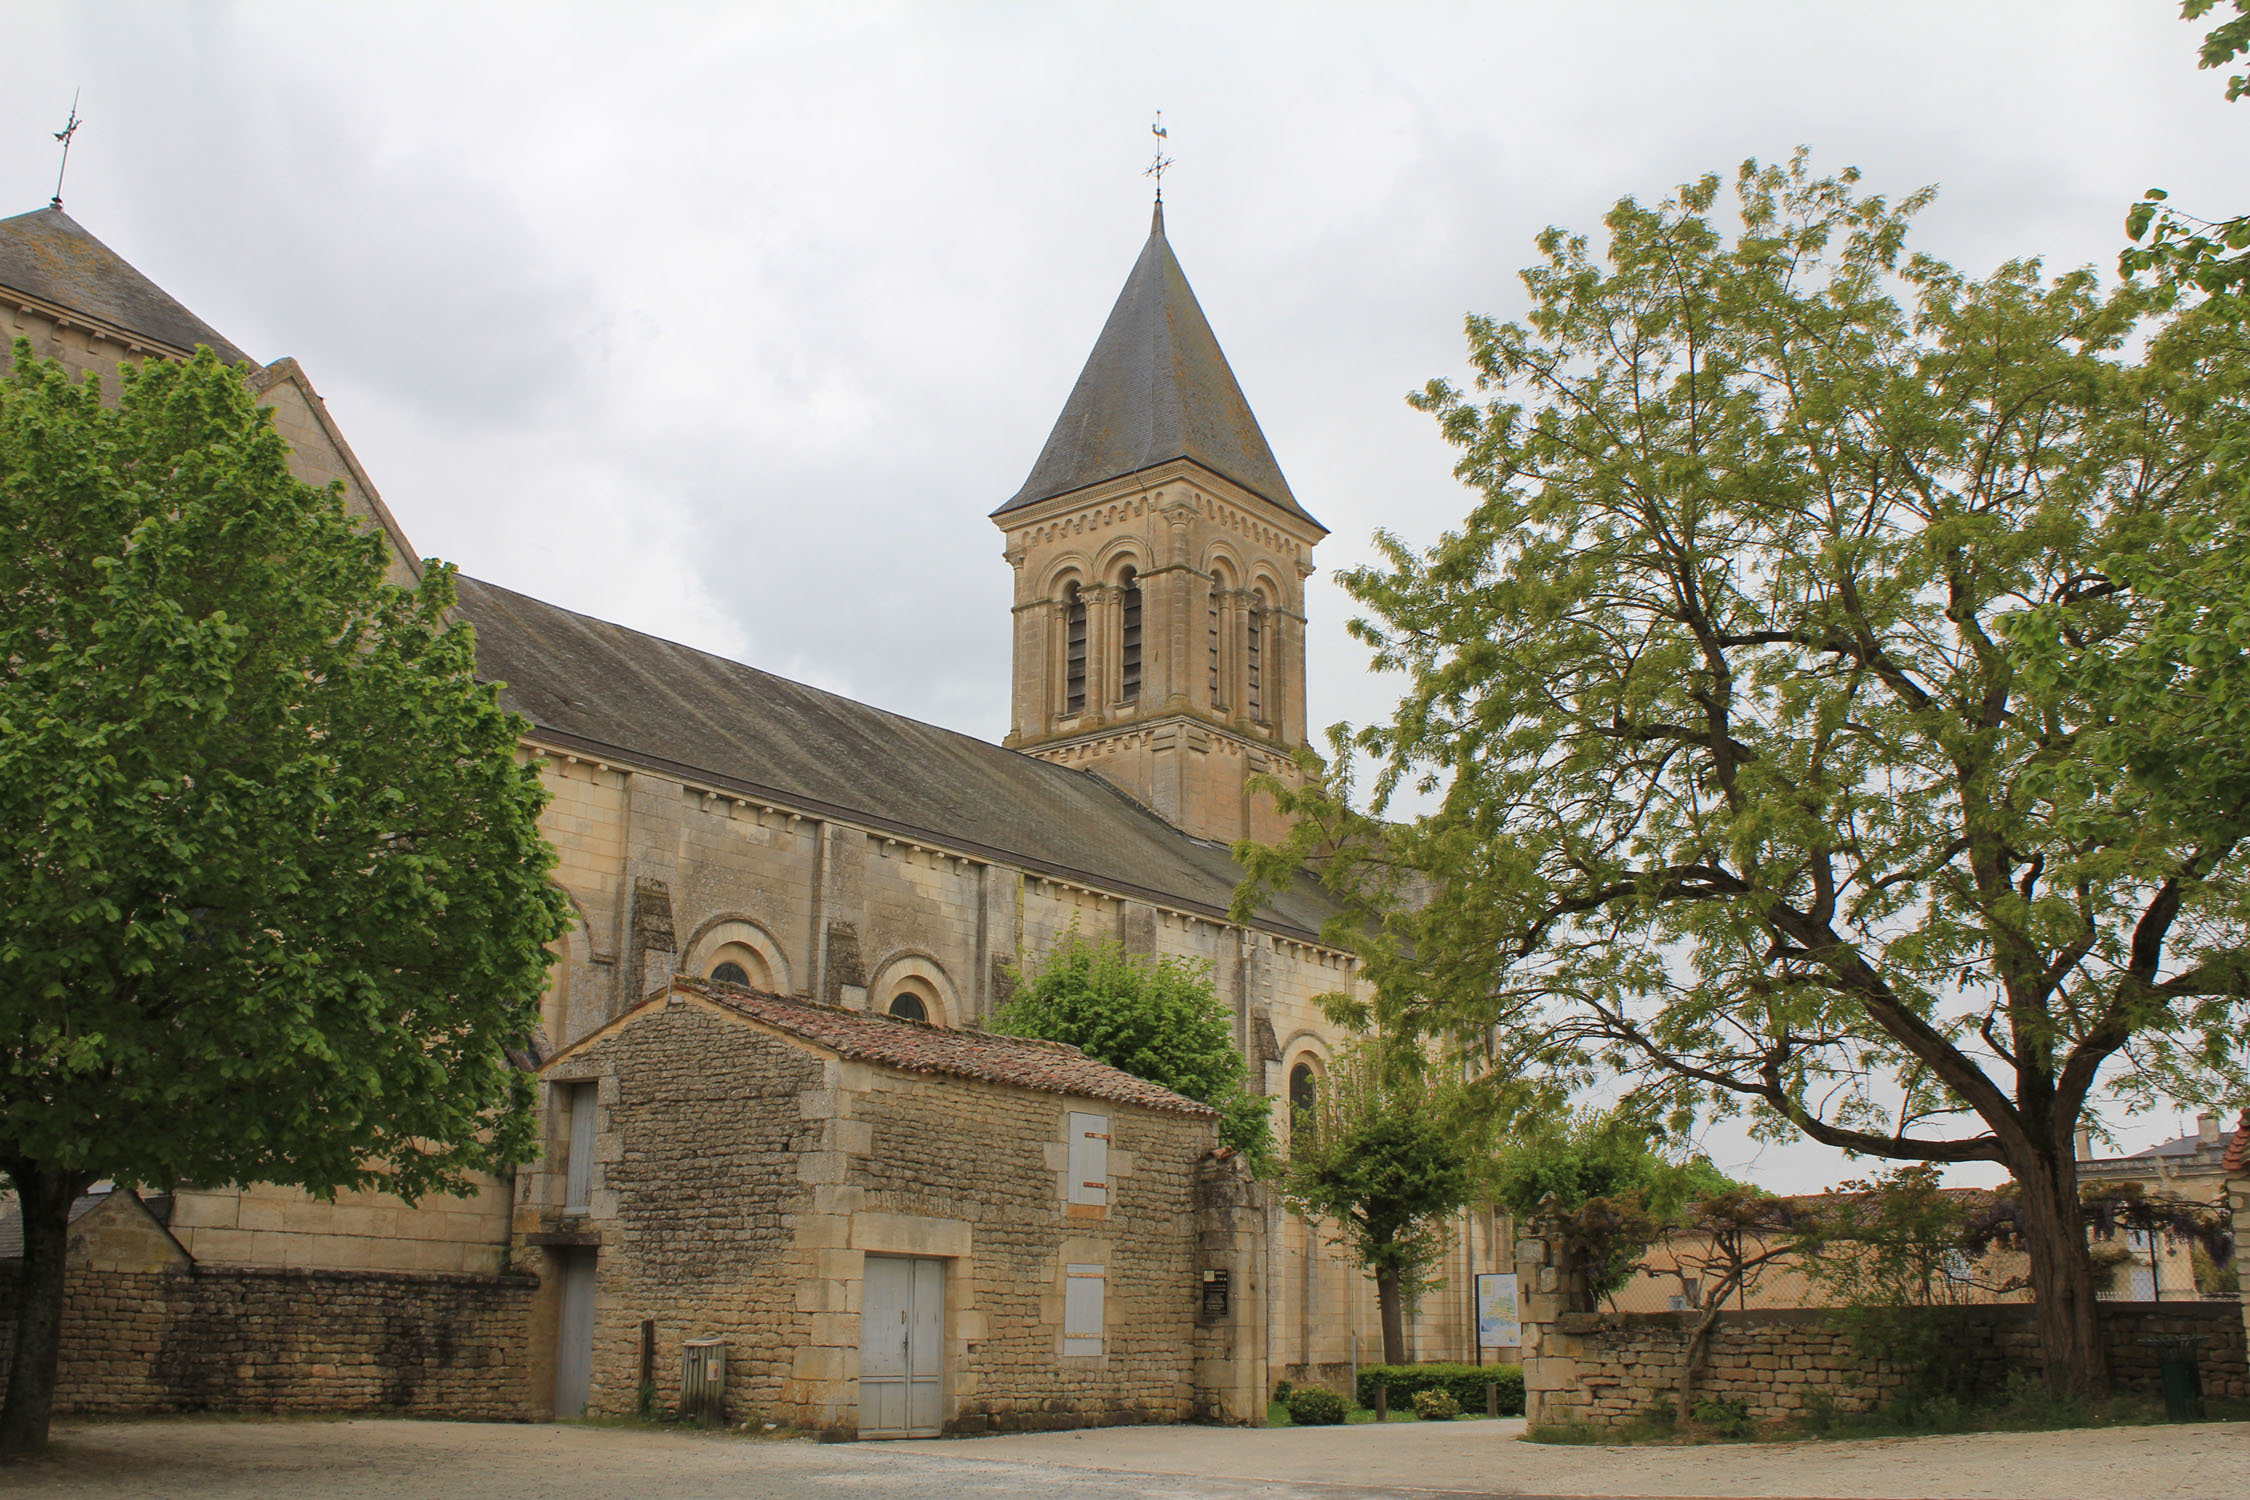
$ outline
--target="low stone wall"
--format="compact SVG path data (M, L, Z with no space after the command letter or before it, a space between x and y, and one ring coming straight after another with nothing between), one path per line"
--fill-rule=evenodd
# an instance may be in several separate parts
M534 1276L180 1267L142 1273L73 1267L67 1284L55 1410L59 1413L127 1414L176 1411L380 1412L476 1419L521 1420L529 1416L527 1363L529 1310L539 1280ZM16 1322L17 1278L0 1275L0 1392L4 1389Z
M1722 1313L1695 1383L1697 1399L1743 1401L1753 1420L1789 1420L1823 1397L1841 1411L1858 1411L1881 1405L1903 1382L1898 1369L1862 1358L1825 1309ZM1682 1314L1563 1314L1541 1331L1546 1367L1534 1412L1535 1421L1619 1426L1676 1393L1689 1319ZM2238 1400L2250 1395L2241 1312L2232 1302L2167 1304L2112 1303L2101 1307L2117 1389L2159 1394L2158 1351L2145 1340L2177 1335L2199 1335L2198 1358L2206 1396ZM1967 1386L1998 1393L2011 1370L2037 1368L2037 1341L2029 1305L1964 1306L1945 1311L1958 1330L1951 1358L1968 1369Z

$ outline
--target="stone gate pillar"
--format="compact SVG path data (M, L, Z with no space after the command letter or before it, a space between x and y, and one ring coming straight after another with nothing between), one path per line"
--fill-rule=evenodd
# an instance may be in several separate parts
M1239 1425L1264 1425L1269 1384L1265 1287L1267 1207L1272 1190L1254 1180L1239 1152L1220 1147L1202 1157L1197 1166L1195 1225L1198 1275L1194 1359L1194 1408L1197 1419Z
M1522 1364L1525 1382L1526 1418L1532 1423L1558 1423L1571 1420L1585 1400L1578 1378L1579 1340L1589 1319L1573 1310L1582 1302L1561 1225L1544 1202L1516 1243L1515 1269L1519 1279Z

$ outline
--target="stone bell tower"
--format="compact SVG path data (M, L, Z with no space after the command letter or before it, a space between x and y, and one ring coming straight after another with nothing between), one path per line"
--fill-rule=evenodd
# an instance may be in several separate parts
M1148 239L1054 428L1021 490L994 512L1016 580L1012 727L1005 743L1039 757L1097 772L1189 834L1220 841L1279 837L1284 825L1270 798L1247 786L1258 771L1298 780L1291 754L1307 745L1303 587L1325 529L1296 502L1166 239L1160 200Z

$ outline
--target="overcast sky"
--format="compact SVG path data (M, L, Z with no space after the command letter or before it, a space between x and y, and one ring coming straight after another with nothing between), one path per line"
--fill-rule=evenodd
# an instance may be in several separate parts
M1309 597L1313 720L1380 716L1390 699L1342 628L1349 608L1325 576L1364 557L1378 526L1424 541L1466 512L1451 453L1403 394L1462 365L1462 315L1520 311L1519 268L1543 225L1593 228L1610 202L1802 146L1888 196L1939 183L1919 244L1975 272L2017 255L2113 269L2125 206L2150 184L2212 212L2237 212L2250 102L2230 109L2172 0L1546 4L423 5L11 3L0 119L0 215L40 207L53 189L55 128L84 87L65 198L69 213L253 356L300 359L416 546L477 576L986 738L1006 728L1009 577L988 512L1021 484L1147 232L1152 112L1170 128L1167 230L1298 498L1331 529ZM1806 1187L1849 1171L1829 1152L1767 1153L1760 1179ZM2124 1132L2134 1144L2174 1132L2171 1116Z

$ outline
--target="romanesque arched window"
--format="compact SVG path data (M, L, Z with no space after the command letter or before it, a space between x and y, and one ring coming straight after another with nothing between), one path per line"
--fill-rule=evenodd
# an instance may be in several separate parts
M1135 569L1127 568L1122 575L1120 630L1121 647L1118 698L1121 702L1137 701L1140 695L1142 676L1142 592Z
M1208 659L1208 688L1210 709L1223 712L1228 698L1226 633L1228 628L1227 599L1234 582L1222 563L1213 562L1207 599Z
M1288 1087L1291 1139L1298 1142L1309 1142L1317 1113L1317 1074L1310 1061L1299 1061L1291 1070Z
M926 1022L928 1018L927 1007L922 999L910 992L901 992L891 1000L888 1014L901 1019Z
M762 956L745 942L731 941L719 945L704 961L704 971L711 980L769 992L775 989L773 970Z
M1087 673L1087 645L1088 633L1086 604L1078 585L1073 582L1065 594L1065 679L1064 712L1071 715L1081 714L1085 708Z

